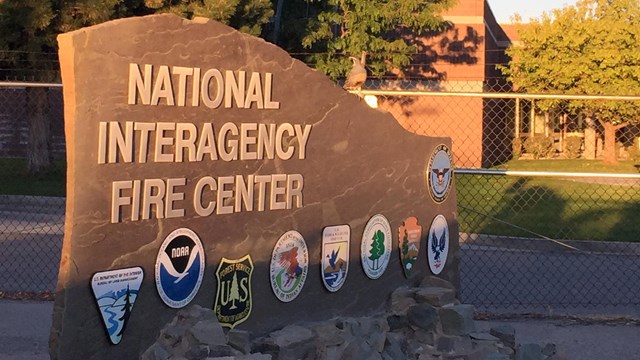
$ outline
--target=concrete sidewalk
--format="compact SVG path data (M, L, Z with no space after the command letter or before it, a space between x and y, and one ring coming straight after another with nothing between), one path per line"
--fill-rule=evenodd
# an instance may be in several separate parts
M4 300L0 300L0 360L44 360L49 359L48 343L49 333L51 325L53 302L18 301Z
M517 344L535 343L543 346L547 343L555 344L559 353L566 355L568 360L640 360L640 326L620 324L613 325L592 323L587 325L563 320L502 320L498 321L476 321L476 326L479 331L487 331L493 326L506 324L512 326L515 330Z
M520 344L529 343L545 344L546 343L556 343L558 351L566 355L568 360L640 360L640 326L620 324L598 324L580 325L570 321L520 320L501 320L499 321L476 321L476 327L481 331L488 330L493 326L504 324L512 325L516 331L516 342ZM20 301L0 300L0 360L48 360L48 340L53 302Z

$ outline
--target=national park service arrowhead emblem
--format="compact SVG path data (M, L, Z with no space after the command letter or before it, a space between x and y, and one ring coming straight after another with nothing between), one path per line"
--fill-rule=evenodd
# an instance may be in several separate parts
M221 325L232 329L237 325L245 321L250 315L252 308L252 302L251 279L254 266L249 254L237 260L227 259L223 257L217 269L216 274L218 284L215 303L214 310Z
M420 244L422 233L422 226L418 224L418 221L416 217L409 217L404 220L398 231L401 262L405 276L409 278L413 271L419 254Z
M139 291L144 275L143 269L139 267L128 268L98 272L93 275L91 282L91 287L103 321L106 329L109 340L113 345L119 344L129 320L135 302L138 296Z

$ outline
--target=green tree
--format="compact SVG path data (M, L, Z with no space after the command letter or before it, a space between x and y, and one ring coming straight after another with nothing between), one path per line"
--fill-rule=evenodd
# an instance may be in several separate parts
M411 39L427 31L445 29L449 24L443 20L439 14L452 5L453 0L407 0L399 1L377 0L327 0L316 18L308 23L308 34L303 39L303 46L315 52L310 61L315 63L317 68L334 79L344 75L351 68L351 63L346 56L353 56L359 58L362 50L368 52L367 66L374 76L380 76L393 68L401 69L409 65L412 54L416 53L416 48L411 43Z
M196 16L209 18L229 25L239 30L256 36L260 36L264 25L268 23L274 13L271 0L144 0L144 7L153 12L171 12L187 18L192 18Z
M636 95L640 93L640 3L636 0L581 0L574 6L570 6L548 13L520 28L520 42L510 47L507 52L511 58L509 65L500 67L502 71L519 90L531 93L598 95ZM617 129L640 122L640 103L627 101L557 100L536 101L537 106L544 111L554 108L582 114L598 122L604 130L604 162L617 163L615 147Z
M383 231L378 230L373 236L371 246L369 253L370 253L369 260L373 261L373 269L377 269L379 265L378 262L379 258L383 255L385 250L384 241L385 239Z

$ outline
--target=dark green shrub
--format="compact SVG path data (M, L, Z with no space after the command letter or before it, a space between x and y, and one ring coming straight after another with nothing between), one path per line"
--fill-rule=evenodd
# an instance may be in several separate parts
M578 137L567 137L565 141L564 148L564 152L565 156L569 159L577 159L580 155L582 151L581 149L582 145L582 138Z
M525 152L532 155L534 159L539 159L544 157L548 157L552 154L553 150L553 139L549 137L539 136L534 137L529 137L524 143L524 148Z

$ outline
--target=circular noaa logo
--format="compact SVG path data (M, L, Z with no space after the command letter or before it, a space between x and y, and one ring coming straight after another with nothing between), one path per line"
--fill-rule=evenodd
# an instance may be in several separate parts
M453 163L450 150L446 145L440 143L435 149L429 161L426 175L431 198L437 203L440 203L444 201L448 195L451 187L453 171L452 166Z
M191 229L181 228L175 230L166 237L159 250L155 265L155 280L158 293L165 304L173 308L181 308L187 305L195 296L198 291L202 281L205 267L204 249L200 239Z
M440 273L443 269L447 260L449 245L449 234L448 225L446 219L443 215L437 215L432 222L429 232L427 245L428 261L431 272L436 275Z
M273 291L277 298L283 302L290 302L296 298L304 285L307 276L309 260L307 246L301 234L296 231L291 230L282 235L277 242L272 253L270 268L270 280Z
M377 279L383 274L386 269L390 259L392 243L392 234L390 225L386 217L381 214L375 214L368 222L365 227L362 238L361 247L361 259L364 271L367 276L372 279Z

